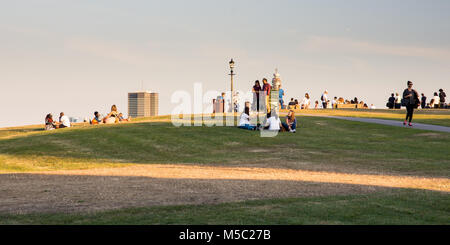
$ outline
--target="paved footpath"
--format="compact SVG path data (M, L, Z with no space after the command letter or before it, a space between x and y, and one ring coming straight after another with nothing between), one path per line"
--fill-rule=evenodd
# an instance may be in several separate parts
M413 122L413 126L412 127L406 126L403 125L403 121L389 120L382 119L368 118L347 117L333 116L322 116L325 117L340 119L354 121L380 124L392 126L405 127L419 129L435 131L444 132L450 132L450 127L434 125L418 123Z

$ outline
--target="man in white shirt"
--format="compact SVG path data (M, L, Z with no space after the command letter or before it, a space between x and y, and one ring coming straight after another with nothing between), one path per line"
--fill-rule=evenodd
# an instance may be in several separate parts
M271 113L269 118L267 119L266 126L267 124L269 125L264 128L273 131L279 131L281 128L281 121L279 117L276 112L272 112L274 113Z
M334 97L331 103L332 104L332 108L336 108L337 106L337 97Z
M327 99L328 101L327 96L328 92L329 91L325 90L321 97L321 98L323 109L326 109L327 107Z
M61 112L60 115L60 121L59 128L62 128L71 127L71 124L69 119L65 114L64 116L64 112Z

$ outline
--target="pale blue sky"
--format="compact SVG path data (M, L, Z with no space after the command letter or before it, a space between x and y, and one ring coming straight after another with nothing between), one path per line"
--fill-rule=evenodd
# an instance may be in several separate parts
M194 82L202 82L205 90L229 90L228 61L232 56L236 61L236 88L247 91L256 79L271 78L275 67L279 68L287 98L300 98L308 91L316 101L327 88L331 96L356 97L382 108L390 92L403 90L407 80L413 80L419 92L424 92L429 96L440 88L450 89L450 1L399 1L330 0L326 1L133 1L78 1L50 0L8 1L0 0L0 109L1 113L0 126L42 123L45 114L63 111L70 116L91 116L94 110L105 113L112 104L117 104L120 110L127 113L127 92L139 90L143 80L146 88L160 93L160 114L169 114L174 106L170 102L170 95L177 90L192 91Z

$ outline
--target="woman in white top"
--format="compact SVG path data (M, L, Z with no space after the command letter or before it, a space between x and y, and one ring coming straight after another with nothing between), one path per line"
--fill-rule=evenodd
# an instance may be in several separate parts
M305 97L302 99L301 104L301 108L304 109L309 109L310 105L310 97L308 93L305 93Z
M249 107L245 107L245 109L243 113L241 114L239 122L239 126L237 127L244 129L251 130L255 130L256 128L256 126L250 124Z
M393 108L397 109L401 109L401 100L402 98L398 95L400 94L396 93L395 100L395 107Z
M430 107L433 108L438 108L439 106L440 99L437 92L435 92L433 97L431 101L430 102Z

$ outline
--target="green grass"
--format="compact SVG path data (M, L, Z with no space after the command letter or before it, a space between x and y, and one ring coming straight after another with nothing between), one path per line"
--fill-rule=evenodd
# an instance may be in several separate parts
M298 120L300 125L296 134L282 133L272 138L262 138L258 132L244 130L233 127L176 127L166 122L142 122L127 124L80 127L51 131L42 131L35 127L29 127L0 130L0 172L26 172L44 170L79 169L122 166L126 164L183 163L235 166L259 166L326 171L431 176L450 178L450 134L444 133L317 117L299 116ZM450 224L450 199L448 193L428 191L386 188L386 191L368 194L296 198L252 201L214 205L143 207L80 214L40 213L22 215L0 214L0 224L446 224Z
M144 208L133 208L99 212L88 214L63 214L59 213L45 214L9 215L0 214L0 224L48 224L81 225L105 225L118 224L122 225L175 224L240 224L244 225L289 224L375 224L379 225L396 224L408 224L412 225L435 224L450 225L450 201L449 194L428 191L410 190L395 190L395 191L365 195L312 197L251 201L213 205L168 206Z
M42 131L0 139L0 172L69 169L99 167L127 163L183 163L237 165L265 164L272 167L277 167L345 172L350 169L362 172L376 172L409 175L438 176L450 177L450 134L333 119L314 117L297 117L300 125L296 134L282 133L272 138L262 138L258 132L244 130L233 127L175 127L170 123L140 123L105 126L72 128L47 132Z

